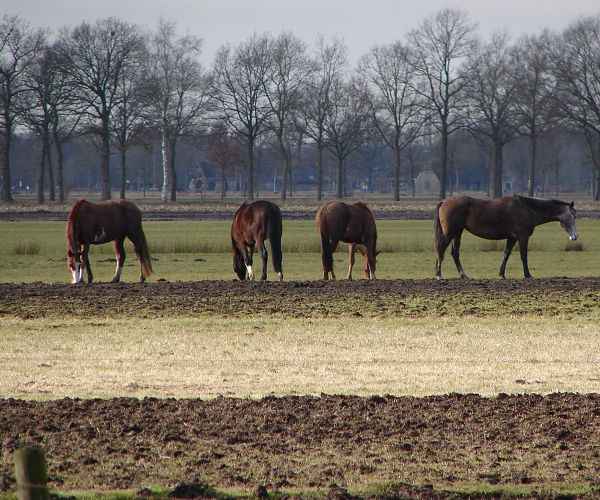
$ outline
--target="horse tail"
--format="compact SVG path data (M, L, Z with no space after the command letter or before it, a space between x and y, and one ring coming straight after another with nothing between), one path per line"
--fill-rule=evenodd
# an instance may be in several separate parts
M138 250L138 256L140 263L142 275L144 279L148 277L153 271L148 245L145 234L141 226L140 225L139 244L139 249L135 248Z
M445 242L445 237L441 225L439 215L439 210L443 202L440 201L437 205L435 210L434 217L435 248L438 259L442 254L446 247Z
M281 243L282 233L282 219L281 212L278 207L273 206L269 208L269 214L267 230L267 235L270 243L272 258L273 270L281 275L282 271L282 247Z
M126 226L127 233L130 239L134 244L135 251L140 263L141 273L142 280L145 280L153 271L149 249L146 237L142 225L142 214L138 207L132 203L122 200L120 206Z
M319 231L321 239L321 248L323 268L324 271L329 272L333 270L333 250L328 236L323 228L319 225Z
M75 202L71 208L68 215L66 227L66 237L68 249L74 252L78 251L78 240L79 236L78 231L78 214L81 207L87 201L83 198L78 198Z

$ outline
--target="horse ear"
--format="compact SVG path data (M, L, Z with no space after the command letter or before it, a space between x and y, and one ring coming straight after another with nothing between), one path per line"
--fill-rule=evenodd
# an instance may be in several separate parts
M74 258L74 255L72 251L70 250L68 250L68 254L67 252L68 257L72 258L73 256Z
M571 201L570 204L570 208L573 209L574 207L574 201Z

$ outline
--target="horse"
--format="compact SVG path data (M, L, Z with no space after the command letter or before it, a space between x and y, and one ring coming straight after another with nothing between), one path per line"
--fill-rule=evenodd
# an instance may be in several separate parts
M500 278L505 278L506 263L516 242L518 241L525 279L532 277L528 267L528 242L536 226L557 220L573 241L579 237L576 227L576 211L572 202L515 195L486 200L478 199L466 196L451 198L438 203L434 216L435 220L435 247L437 256L435 274L437 279L441 279L441 266L446 248L452 242L451 253L461 278L466 278L459 256L461 236L464 229L481 238L492 240L507 240L499 273Z
M92 283L93 276L88 255L90 245L102 244L113 241L117 262L115 273L111 282L119 282L125 259L125 252L123 244L126 237L130 240L140 263L140 281L143 282L152 273L152 266L147 243L142 227L142 216L138 207L127 200L110 200L93 203L82 198L75 201L69 212L66 228L67 256L67 264L72 274L72 284L82 281L84 268L86 270L88 283Z
M340 201L332 201L320 208L316 215L316 223L321 239L321 250L323 269L323 279L328 281L330 272L332 279L336 279L333 269L333 255L340 241L349 244L349 265L347 279L352 281L352 270L355 262L354 253L357 244L365 245L365 250L359 248L359 252L363 255L365 275L367 279L375 279L376 263L376 256L380 253L377 249L377 231L375 221L372 213L368 206L361 201L350 205Z
M257 246L262 258L262 269L261 280L267 280L268 253L265 244L265 239L269 240L271 249L273 270L278 274L279 280L283 281L281 240L282 234L282 217L280 208L272 202L263 200L258 200L250 203L245 202L239 207L234 216L231 228L231 239L233 254L233 268L238 277L242 281L246 279L255 280L255 275L252 267L254 247Z

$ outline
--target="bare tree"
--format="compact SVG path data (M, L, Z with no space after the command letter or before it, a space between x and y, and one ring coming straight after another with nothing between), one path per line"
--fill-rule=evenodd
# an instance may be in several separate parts
M34 31L18 16L11 16L5 15L0 22L0 136L1 168L0 172L1 198L4 202L12 201L12 193L10 159L12 140L17 122L23 111L23 107L19 102L25 93L30 91L28 84L26 71L34 61L45 45L45 34L42 30Z
M360 147L366 136L365 131L368 120L368 107L365 90L356 79L346 82L339 80L334 82L330 92L331 101L326 114L325 123L325 145L335 158L337 167L337 198L343 198L345 194L345 163L350 154Z
M43 203L45 196L45 175L48 174L49 196L50 201L55 201L54 172L51 151L51 126L53 118L53 89L55 77L57 73L54 54L48 45L38 55L27 68L26 73L29 92L25 93L22 102L23 121L26 127L38 136L41 144L39 161L37 169L37 203Z
M287 196L288 178L291 192L291 176L292 154L298 141L298 133L295 115L299 108L301 92L303 87L313 70L313 66L306 54L306 46L300 39L290 33L284 32L270 42L271 66L266 83L266 95L271 107L270 123L269 128L275 134L283 161L281 199L285 200Z
M533 196L535 192L535 187L538 137L551 122L551 116L553 85L549 72L549 68L547 48L549 40L549 32L545 32L538 36L526 36L521 38L516 45L514 57L515 64L514 75L517 84L516 93L516 107L520 126L519 130L520 134L529 138L530 142L530 153L528 175L528 195Z
M117 90L115 94L115 104L112 115L112 130L115 148L119 152L120 162L120 198L125 200L127 183L127 153L130 147L135 143L136 135L140 132L144 116L144 112L147 102L145 91L145 78L144 66L149 57L145 44L140 46L138 54L142 57L129 59L123 68L122 76L117 82Z
M317 182L317 199L321 201L323 194L323 152L326 147L326 124L329 111L332 104L332 90L343 76L347 68L347 50L342 40L335 39L328 43L321 35L317 40L317 53L314 61L315 69L307 83L299 115L299 119L303 133L314 142L317 150L316 178Z
M419 28L409 33L409 41L415 55L414 62L417 72L422 77L424 86L416 88L429 102L430 110L434 117L433 123L441 135L440 184L440 200L446 197L446 181L448 157L448 137L461 127L461 109L463 105L463 91L468 82L468 75L462 63L473 49L475 42L475 25L468 23L466 12L458 9L445 9L424 20Z
M233 49L228 45L221 46L215 58L211 92L217 118L226 122L230 128L245 140L247 151L247 196L250 200L254 199L255 181L255 145L257 140L267 129L272 110L267 97L266 88L270 70L269 36L257 36L256 34Z
M101 157L100 166L102 181L101 199L111 199L110 167L111 137L112 127L111 122L113 112L118 101L119 85L128 64L140 56L140 50L143 45L143 39L136 26L114 18L108 18L98 21L92 25L86 22L82 23L71 30L65 29L61 31L57 45L63 67L69 79L83 112L90 120L90 131L99 137Z
M556 104L567 119L583 133L589 146L595 149L600 143L600 75L600 14L579 20L568 27L560 36L556 36L548 45L551 71L556 81ZM596 187L593 199L600 200L600 151L596 152L592 150L591 157L593 161L596 178Z
M422 112L422 97L416 90L415 69L411 62L410 49L399 42L385 46L373 48L369 54L362 58L359 70L372 91L367 94L373 123L378 133L388 147L392 148L395 163L394 174L394 200L398 201L400 197L400 184L402 151L410 145L420 133L424 122L427 117L426 113Z
M233 173L233 166L242 163L243 152L239 142L231 134L226 124L217 122L210 131L207 138L207 159L216 166L219 171L221 188L220 198L225 200L227 191L227 177Z
M200 125L205 116L209 92L209 85L198 58L202 44L199 38L188 35L176 38L176 24L161 20L157 30L150 42L150 68L148 77L151 89L151 112L148 118L160 129L163 173L162 199L164 204L168 201L170 188L170 201L176 201L177 180L175 167L176 161L177 144L184 135Z
M508 35L504 32L495 32L490 42L474 50L469 59L469 63L471 76L468 91L470 106L469 110L471 125L477 132L487 136L491 139L493 146L493 152L492 171L490 176L491 188L491 196L498 197L502 195L503 163L503 148L515 135L516 130L515 113L515 98L517 81L512 75L512 69L514 65L508 40Z

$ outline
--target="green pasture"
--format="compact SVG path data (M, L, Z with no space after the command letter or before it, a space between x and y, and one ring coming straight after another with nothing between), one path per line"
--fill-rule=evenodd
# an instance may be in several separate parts
M145 221L144 226L153 259L154 273L150 280L184 281L233 279L228 221ZM65 264L64 222L37 222L3 221L0 225L0 282L35 282L64 283L70 280ZM572 277L597 275L600 264L600 221L582 220L577 223L581 240L571 243L557 222L538 227L530 242L529 264L532 274L539 277L566 276ZM382 251L378 258L377 277L385 279L417 279L433 277L435 258L433 247L433 222L428 221L379 220L378 225L379 247ZM284 255L284 274L286 280L308 280L319 279L321 275L319 239L313 221L284 221L283 249ZM476 278L496 278L502 255L503 243L483 240L466 233L461 247L461 258L468 276ZM112 244L92 247L90 255L96 281L109 281L115 266ZM127 243L128 257L122 279L127 282L138 280L137 262L131 246ZM335 259L335 267L338 278L345 278L347 267L347 245L341 244ZM517 247L507 266L507 277L522 278L522 269ZM458 276L449 250L443 265L444 277L452 278ZM358 255L354 278L362 278L361 259ZM254 262L260 270L260 257Z

